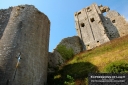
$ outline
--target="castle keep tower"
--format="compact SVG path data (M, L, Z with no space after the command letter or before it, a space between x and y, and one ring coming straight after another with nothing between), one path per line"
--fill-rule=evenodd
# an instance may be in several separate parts
M84 8L78 12L76 12L74 16L75 18L75 24L78 35L81 39L81 40L83 43L84 49L82 50L88 50L100 45L104 43L108 42L113 39L128 34L128 26L127 26L128 24L123 17L118 14L117 12L113 11L109 11L109 7L105 6L99 6L96 4L92 4L91 6ZM106 17L102 14L105 12L107 12ZM122 22L124 23L121 23Z
M85 46L85 49L92 49L92 48L104 43L109 41L109 39L106 34L105 31L103 24L101 20L100 14L102 13L98 6L96 4L92 4L92 5L79 11L80 12L75 13L75 19L76 29L78 33L78 35L81 39L83 42Z
M11 7L8 9L4 9L0 10L0 85L46 85L47 77L47 63L49 40L50 22L46 15L37 10L34 6L30 5L20 5L22 6Z

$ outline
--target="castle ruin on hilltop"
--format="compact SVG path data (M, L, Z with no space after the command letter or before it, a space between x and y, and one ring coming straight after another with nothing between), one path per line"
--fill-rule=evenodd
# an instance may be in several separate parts
M108 8L110 7L100 5L99 7L97 4L92 4L91 6L84 8L81 10L75 13L74 18L75 16L75 24L78 35L82 41L83 42L84 50L88 50L100 45L104 43L108 42L113 39L116 38L124 36L128 34L128 24L125 19L125 18L121 16L118 12L114 11L112 11ZM106 11L106 16L104 16L103 12L104 14Z

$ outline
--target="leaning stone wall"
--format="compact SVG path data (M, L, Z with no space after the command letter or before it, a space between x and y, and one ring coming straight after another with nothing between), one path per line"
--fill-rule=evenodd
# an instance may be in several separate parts
M0 21L0 37L1 35L0 44L0 85L45 85L45 84L47 80L47 63L49 40L50 23L46 15L37 10L34 6L28 5L23 5L14 7L4 10L0 10L0 19L4 22ZM21 58L18 64L18 54L21 53ZM4 17L5 19L5 20L3 19ZM15 66L18 65L17 67ZM2 19L1 17L2 15Z
M91 6L84 8L81 10L75 13L74 18L75 16L75 22L76 28L78 35L81 39L83 41L84 45L83 45L85 49L83 50L88 50L100 45L109 41L109 38L108 38L106 33L105 32L104 26L102 21L101 19L102 11L107 11L103 9L103 6L102 9L98 9L100 8L96 5L98 4L92 4Z

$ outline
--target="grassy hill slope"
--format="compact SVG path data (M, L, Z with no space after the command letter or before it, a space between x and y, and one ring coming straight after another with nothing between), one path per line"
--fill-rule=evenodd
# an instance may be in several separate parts
M64 84L65 81L67 81L69 82L74 80L71 80L73 78L75 80L75 85L80 85L85 85L87 77L87 74L90 72L105 72L104 70L107 65L113 62L118 61L128 62L128 35L120 38L118 38L113 40L100 46L93 49L89 51L85 51L80 53L76 55L71 59L68 61L55 72L52 76L52 77L50 76L51 80L53 77L53 80L49 82L52 82L52 85L74 85L74 84L71 84L72 82L70 84ZM71 77L67 78L67 75L70 75ZM68 78L72 78L70 79Z
M74 55L74 58L66 63L66 65L69 64L81 62L89 62L97 66L100 72L103 72L104 67L108 64L115 61L123 61L121 60L126 61L128 62L128 35L114 40L113 40L110 42L96 48L89 51L86 51L76 55L75 57Z

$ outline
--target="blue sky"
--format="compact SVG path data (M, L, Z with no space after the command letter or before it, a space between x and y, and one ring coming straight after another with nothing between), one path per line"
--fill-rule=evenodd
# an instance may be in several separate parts
M104 6L109 6L111 10L115 10L125 17L128 21L128 0L9 0L11 1L4 0L0 0L1 4L0 5L0 9L4 8L8 8L10 6L14 6L26 4L33 5L39 10L47 15L51 23L50 32L50 36L49 51L52 52L53 50L57 45L63 38L69 37L77 35L75 28L74 15L74 13L92 4L93 3L97 3L98 5L102 4Z

